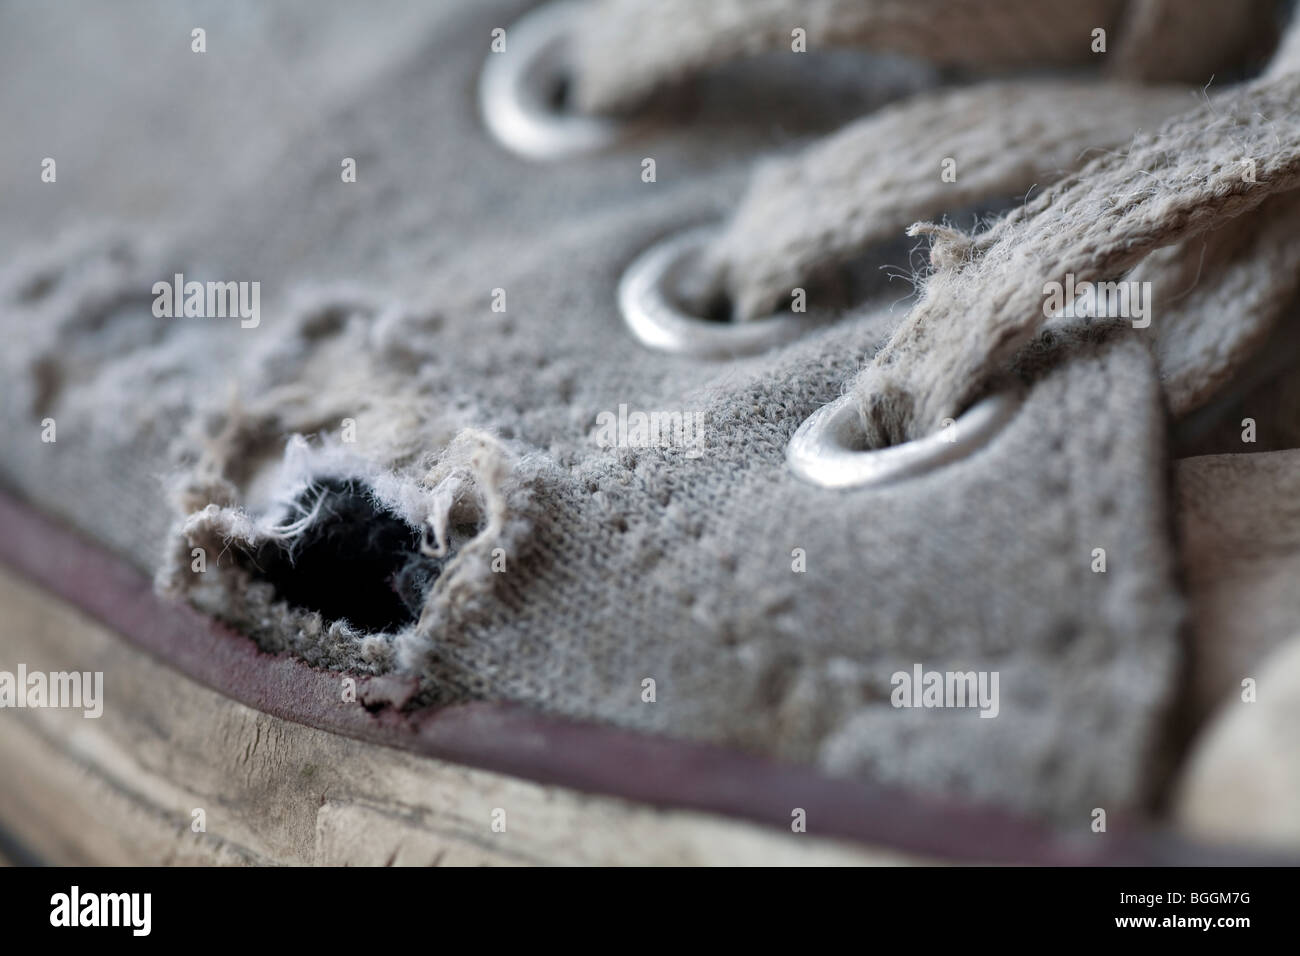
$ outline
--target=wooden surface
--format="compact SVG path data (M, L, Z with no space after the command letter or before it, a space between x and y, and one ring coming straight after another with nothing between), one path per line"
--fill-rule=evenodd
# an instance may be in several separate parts
M806 810L809 834L838 847L883 850L908 858L981 863L1034 863L1042 865L1246 865L1294 861L1257 850L1193 842L1154 819L1111 817L1104 835L1060 831L995 807L883 786L873 781L820 774L811 766L779 762L725 746L638 733L601 723L572 720L505 701L471 701L439 708L407 709L404 704L416 686L410 678L389 677L358 680L356 700L340 697L341 675L313 668L288 656L266 654L246 637L182 603L160 600L140 569L0 490L0 565L44 592L26 611L37 618L57 606L87 618L143 659L166 662L164 675L212 692L228 704L239 704L276 726L311 727L328 740L339 738L402 751L420 765L478 772L514 782L529 781L543 792L598 795L613 805L669 809L676 815L761 827L758 834L788 836L792 807ZM0 852L22 862L29 857L11 838L0 816ZM11 633L20 650L39 623ZM9 610L0 604L0 624Z
M15 671L21 661L32 671L103 671L104 716L90 720L77 711L0 709L0 826L40 861L62 864L358 864L362 865L655 864L889 864L909 862L896 854L687 811L666 811L455 765L321 731L256 711L189 680L6 570L0 570L0 670ZM206 833L192 832L193 809L205 810ZM493 811L505 810L505 833L492 830Z

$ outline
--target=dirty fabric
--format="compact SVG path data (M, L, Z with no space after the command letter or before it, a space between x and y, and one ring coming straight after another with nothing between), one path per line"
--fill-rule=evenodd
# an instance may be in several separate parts
M934 63L851 51L728 62L693 78L689 98L653 130L604 152L539 166L510 155L483 130L473 89L495 27L508 27L528 6L519 2L408 4L383 1L361 14L347 5L294 3L207 24L208 52L190 51L201 6L129 4L109 54L37 60L23 40L49 23L0 10L0 48L24 87L0 90L8 128L2 160L17 188L0 195L0 320L5 331L2 482L156 573L159 589L233 624L267 649L347 672L417 674L419 707L471 700L516 701L554 714L739 747L858 778L991 804L1082 829L1093 810L1149 807L1171 770L1186 601L1175 576L1164 381L1176 377L1200 404L1220 373L1166 359L1126 321L1050 325L1004 362L1022 402L1016 417L975 455L923 477L876 489L828 491L797 480L784 461L788 439L809 415L850 388L912 312L899 289L844 307L810 300L821 330L760 356L716 362L649 351L630 335L617 310L621 270L654 241L691 225L726 221L746 194L756 159L802 155L816 140L940 83ZM893 706L894 674L922 671L998 672L998 714ZM260 282L260 315L252 319L156 316L155 282ZM599 421L624 409L703 416L702 445L604 447ZM1242 240L1225 241L1209 275L1226 296L1243 274ZM1258 307L1264 329L1293 297L1283 288ZM142 78L107 69L121 58L155 64ZM57 158L58 182L42 183L32 155ZM989 189L1024 185L1021 168L989 179ZM1155 91L1146 115L1169 115L1168 91ZM907 256L877 265L923 279ZM345 159L355 160L356 182L340 178Z

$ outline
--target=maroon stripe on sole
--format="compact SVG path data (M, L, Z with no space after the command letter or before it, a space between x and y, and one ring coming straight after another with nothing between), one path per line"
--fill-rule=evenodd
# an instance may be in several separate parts
M698 810L788 830L793 807L805 809L809 835L847 839L874 847L941 861L1062 865L1242 865L1293 862L1251 852L1200 846L1136 821L1112 825L1107 835L1068 835L1003 812L823 775L807 767L778 763L747 753L546 715L512 703L470 703L408 713L384 704L371 708L341 702L341 673L315 669L291 658L263 653L251 640L188 607L156 597L148 578L128 562L0 491L0 561L187 676L246 705L290 721L443 760L536 781L657 806ZM360 699L403 698L402 678L357 679Z

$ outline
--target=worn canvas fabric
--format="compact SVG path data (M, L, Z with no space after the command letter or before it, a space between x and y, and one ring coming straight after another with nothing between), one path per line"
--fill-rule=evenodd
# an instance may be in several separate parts
M1188 634L1214 644L1235 618L1180 570L1179 502L1196 511L1223 469L1182 467L1175 497L1169 426L1218 400L1295 307L1300 117L1285 50L1263 76L1246 51L1277 25L1260 4L1178 63L1118 48L1115 63L1088 52L1091 26L1169 34L1166 5L1063 4L1006 15L980 57L918 41L909 25L926 4L860 4L878 19L819 6L836 50L789 51L789 4L717 4L716 23L691 30L696 5L623 2L593 12L580 33L575 101L589 109L630 109L656 85L687 84L655 124L601 152L540 164L510 154L484 130L474 91L496 27L509 31L527 3L289 4L236 16L185 3L0 11L7 69L3 212L4 484L155 572L160 590L233 624L268 650L348 673L417 675L420 707L474 699L518 702L560 715L741 748L847 775L1088 827L1094 808L1137 813L1158 804L1187 742L1190 689L1202 720L1237 681L1223 670L1189 678ZM621 321L616 290L624 267L654 241L703 222L720 228L682 293L698 302L725 293L741 321L756 321L806 283L819 330L757 356L714 361L647 350ZM918 438L995 386L1015 392L1020 409L979 453L923 476L876 488L829 490L799 480L785 463L788 440L811 413L851 393L877 446ZM1152 322L1051 319L1042 312L1043 283L1070 271L1083 279L1119 278L1130 270L1157 290ZM996 713L898 704L898 675L922 672L998 674ZM257 318L158 316L156 283L260 282ZM608 425L640 411L700 423L690 442L642 442ZM818 298L815 271L865 262L870 282L848 302ZM43 30L89 36L86 50L50 60L29 50ZM1287 612L1268 611L1259 654L1281 642ZM1202 90L1227 54L1241 82ZM366 624L384 588L397 594L392 616ZM1152 184L1145 204L1117 199L1136 177ZM1194 612L1207 600L1223 619L1202 633ZM1279 433L1296 405L1270 406ZM57 181L41 181L42 158L57 160ZM1252 182L1233 164L1258 158ZM955 153L957 180L939 178Z

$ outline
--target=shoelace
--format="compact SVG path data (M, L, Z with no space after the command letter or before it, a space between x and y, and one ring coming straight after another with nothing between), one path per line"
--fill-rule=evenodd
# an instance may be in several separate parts
M1269 21L1269 0L1225 4L1217 0L979 0L714 0L704 5L693 0L605 0L592 5L573 36L574 102L586 112L613 112L633 108L656 89L733 59L769 50L790 49L793 29L804 29L809 49L854 46L912 55L946 65L992 67L1080 64L1094 56L1088 39L1099 29L1116 42L1106 63L1120 77L1145 80L1200 79L1237 57L1258 35L1260 25Z
M732 302L734 319L751 320L771 313L816 270L846 264L880 242L898 235L919 219L971 206L991 197L1018 196L1083 164L1097 150L1125 142L1136 129L1152 126L1187 107L1192 100L1186 88L1139 88L1126 83L1044 82L1001 82L941 92L885 109L852 124L795 157L764 162L756 169L750 188L682 291L689 299L701 301L720 295ZM941 160L952 158L953 177L941 177Z
M1161 309L1152 342L1174 415L1196 408L1232 375L1296 297L1300 247L1290 195L1261 209L1265 197L1295 187L1297 128L1291 116L1300 46L1294 26L1284 38L1266 75L1240 89L1210 94L1184 88L1139 86L1138 80L1201 77L1268 37L1267 4L1157 1L1067 3L857 2L853 0L722 2L700 9L680 1L609 0L591 7L574 36L574 101L587 110L627 109L661 86L731 58L789 45L793 23L821 46L857 43L959 65L1069 64L1080 59L1080 38L1096 28L1119 31L1107 82L1015 80L941 92L870 115L793 158L762 163L734 216L680 279L685 299L701 303L723 292L741 321L767 315L815 270L847 262L903 228L931 240L931 273L912 312L852 385L866 447L881 448L920 438L961 414L1047 322L1043 286L1068 276L1078 284L1121 279L1149 283ZM984 231L971 235L919 220L995 196L1015 193L1059 180ZM954 182L941 181L934 166L945 155L961 165Z
M921 298L889 342L853 383L868 446L881 447L921 436L959 412L1044 325L1043 286L1073 274L1076 283L1110 281L1122 277L1157 249L1191 241L1236 217L1256 211L1267 197L1300 186L1300 126L1294 115L1300 81L1295 53L1300 46L1291 36L1265 77L1175 117L1153 134L1139 134L1128 149L1101 156L974 237L929 224L912 230L931 234L933 271ZM1296 242L1283 244L1290 267L1258 274L1248 310L1254 335L1288 303L1295 282ZM1230 239L1216 235L1210 271L1221 283L1237 251ZM1268 209L1251 229L1265 225L1289 238L1292 233ZM1232 318L1198 311L1199 322L1230 324ZM1161 260L1144 264L1143 276L1161 278ZM1194 303L1184 307L1178 327L1187 328ZM1167 354L1178 345L1166 339Z

